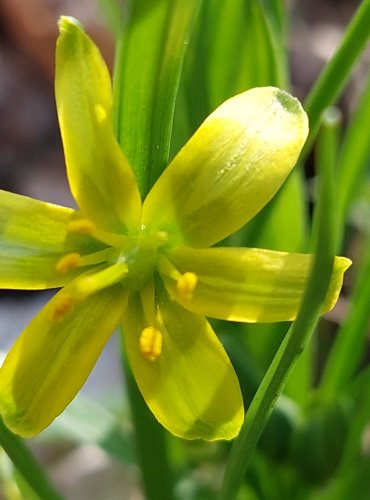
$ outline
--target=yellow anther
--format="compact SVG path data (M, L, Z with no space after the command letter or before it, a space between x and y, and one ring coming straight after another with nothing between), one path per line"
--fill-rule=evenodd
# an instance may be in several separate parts
M72 221L68 224L67 231L71 233L75 233L83 235L93 235L96 231L96 227L94 223L87 219L80 219Z
M183 299L188 301L192 300L194 291L198 282L198 278L196 274L192 272L186 272L177 279L176 288L179 294Z
M61 319L72 310L73 307L75 302L74 300L71 296L67 295L63 295L59 296L56 302L54 309L52 313L52 320L57 321Z
M56 271L62 274L64 274L71 270L76 268L80 265L81 261L81 255L75 252L74 253L70 253L65 255L57 262L56 267Z
M157 329L153 327L147 327L142 330L139 341L140 348L141 352L145 358L152 362L156 361L160 356L162 351L162 347L163 337L161 332Z

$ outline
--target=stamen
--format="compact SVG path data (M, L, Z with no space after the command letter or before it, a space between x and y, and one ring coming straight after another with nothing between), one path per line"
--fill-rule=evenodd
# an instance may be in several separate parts
M73 233L84 235L92 235L96 232L96 228L95 224L91 221L87 219L79 219L77 220L71 221L68 225L67 230L68 232Z
M107 232L96 227L96 225L91 221L87 219L79 219L77 220L71 221L67 227L67 232L83 235L87 235L92 236L97 239L109 246L116 247L120 247L127 243L127 237L125 236Z
M162 254L159 254L158 257L157 264L159 269L162 274L171 278L171 279L176 281L180 279L182 275L181 274L172 263L169 259Z
M103 230L97 228L93 234L92 235L97 239L109 246L119 248L126 246L129 240L130 239L126 236L120 234L110 233Z
M105 249L100 251L89 254L82 256L76 252L69 253L60 258L60 259L57 263L55 268L58 273L64 274L73 269L78 267L91 266L99 264L106 263L109 256L110 249Z
M81 263L81 255L76 252L72 252L74 253L69 253L60 258L56 265L56 271L62 274L64 274L73 269L78 268Z
M103 263L107 262L111 251L110 249L105 249L103 250L81 256L80 262L80 266L89 266Z
M55 307L52 313L52 320L57 321L61 319L72 310L73 307L75 302L73 298L69 295L61 295L57 298L56 302Z
M147 324L154 324L156 315L155 298L155 287L154 280L150 279L140 290L140 294L143 310L144 316Z
M147 327L142 330L139 341L140 349L141 352L145 358L152 362L154 362L160 357L162 350L163 337L161 331L153 327Z
M193 297L193 293L196 287L198 280L198 278L196 274L192 272L186 272L181 275L176 284L176 288L178 292L182 299L190 301Z

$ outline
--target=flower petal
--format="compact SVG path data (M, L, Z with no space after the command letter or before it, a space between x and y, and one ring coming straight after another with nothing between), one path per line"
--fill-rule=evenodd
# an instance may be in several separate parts
M162 266L162 276L171 295L184 307L191 311L211 317L242 322L270 322L294 320L297 314L310 270L313 255L280 252L261 249L245 248L227 248L193 249L184 247L175 249L168 256L177 271L172 272ZM327 312L335 305L341 288L344 273L351 263L349 259L342 257L335 257L333 272L329 289L322 311ZM184 293L184 287L179 287L177 273L194 273L197 282L190 293Z
M112 99L111 84L108 70L98 50L76 21L71 18L62 17L59 24L61 33L57 43L56 58L56 97L57 107L67 166L67 172L73 195L85 215L93 220L99 227L116 232L137 228L139 223L141 202L134 175L128 162L120 148L113 134L111 113L112 109Z
M208 322L203 318L187 311L169 299L167 295L160 300L156 327L162 334L162 346L160 356L148 360L140 349L141 335L147 325L144 318L141 304L137 294L131 296L124 317L124 336L128 357L137 382L145 400L159 422L175 435L188 439L200 438L209 440L234 438L238 433L244 417L243 405L238 380L227 355Z
M87 235L74 235L67 232L68 225L71 221L79 219L80 215L77 211L8 192L0 190L0 287L12 289L42 289L62 286L82 271L74 270L64 273L56 272L56 264L62 256L71 252L76 252L84 254L100 250L103 245Z
M10 351L0 371L0 412L6 425L15 433L25 437L31 437L39 433L57 417L77 394L93 367L105 344L119 322L126 303L126 295L120 284L89 296L85 301L73 305L68 294L69 287L73 286L73 282L55 296L34 319L20 336Z
M255 215L276 193L294 166L308 133L307 117L299 102L284 91L271 87L253 89L229 99L208 117L163 173L145 200L143 208L143 224L168 231L172 236L172 241L198 247L210 246L236 231Z

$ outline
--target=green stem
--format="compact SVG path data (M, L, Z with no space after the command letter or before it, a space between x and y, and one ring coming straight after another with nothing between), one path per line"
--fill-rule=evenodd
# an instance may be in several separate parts
M333 203L334 192L333 185L333 165L328 162L322 172L322 182L316 214L318 221L315 226L317 230L315 258L301 307L296 320L292 325L277 352L247 412L240 434L234 443L227 463L219 500L233 500L236 496L258 440L263 430L275 403L282 391L289 374L306 345L318 321L322 303L326 295L332 271L335 245L335 231Z
M146 500L171 500L173 496L172 492L173 486L167 454L167 450L165 432L162 426L156 421L142 397L123 351L123 342L122 344L122 362L130 405L133 423L135 431L138 459L141 471Z
M353 67L364 49L370 35L370 0L363 0L348 26L345 32L340 44L333 57L325 67L308 96L305 103L305 108L309 117L310 123L310 133L300 158L304 159L309 152L319 129L322 113L324 109L334 104L341 94L345 87L351 74Z
M0 417L0 444L7 454L22 477L30 487L41 500L60 500L63 498L54 488L50 482L41 466L36 461L29 450L24 443L22 439L10 432L4 424Z

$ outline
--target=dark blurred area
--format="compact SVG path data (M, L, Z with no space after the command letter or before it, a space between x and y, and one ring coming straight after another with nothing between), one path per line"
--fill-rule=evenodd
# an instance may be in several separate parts
M77 2L69 0L1 0L0 6L0 188L6 189L57 203L71 205L71 201L65 175L64 163L55 109L53 85L54 73L54 51L56 38L58 33L57 20L61 14L71 15L81 20L88 32L99 46L110 66L113 58L113 45L112 38L105 27L103 18L95 1L87 0Z

